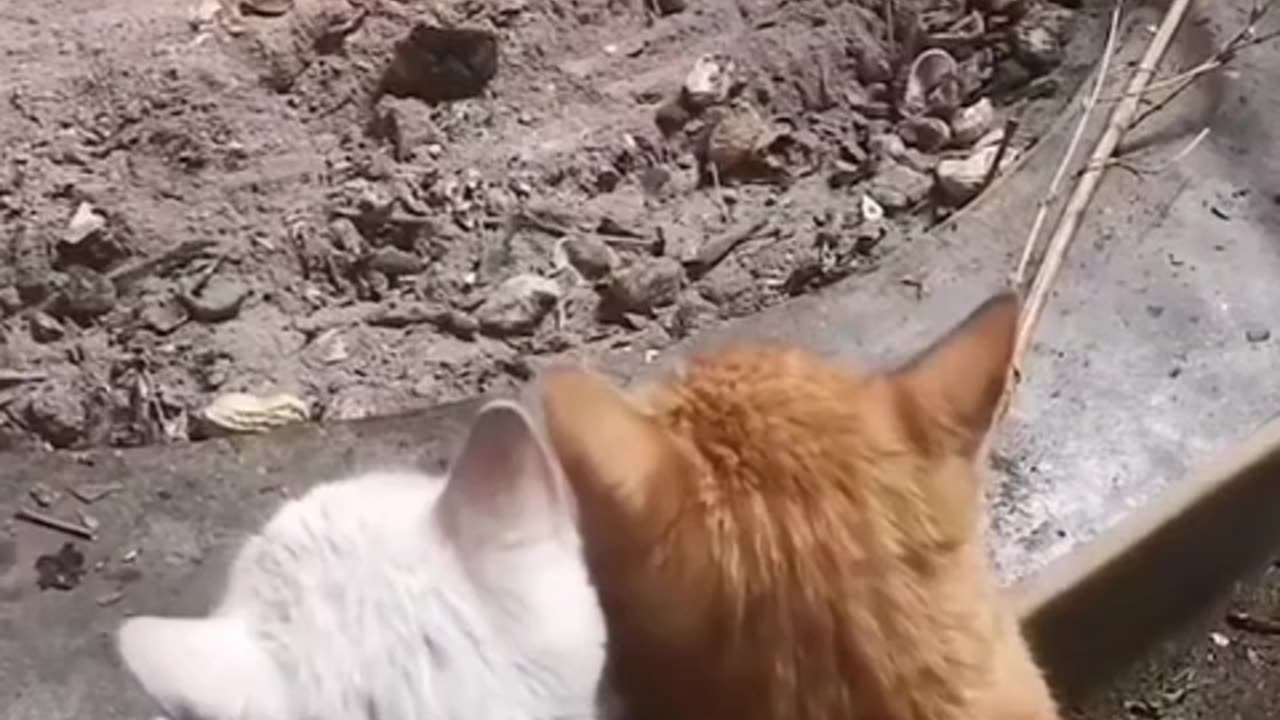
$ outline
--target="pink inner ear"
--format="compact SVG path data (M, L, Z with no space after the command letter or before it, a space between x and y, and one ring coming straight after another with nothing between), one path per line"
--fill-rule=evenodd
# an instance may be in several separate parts
M500 401L487 405L477 416L462 450L451 471L449 481L438 509L445 529L464 547L487 548L516 544L542 538L554 532L567 511L559 492L554 461L537 436L528 415L514 403Z

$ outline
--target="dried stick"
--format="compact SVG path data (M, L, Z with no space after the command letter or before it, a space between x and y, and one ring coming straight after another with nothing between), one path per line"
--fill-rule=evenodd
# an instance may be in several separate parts
M1110 159L1137 112L1142 91L1154 76L1156 69L1167 50L1190 5L1190 0L1171 0L1162 22L1143 55L1129 83L1125 98L1114 108L1105 131L1095 147L1089 162L1090 167L1079 179L1050 241L1041 266L1035 276L1022 311L1011 360L1011 376L1001 403L1000 418L1007 412L1013 391L1022 375L1021 366L1051 289L1064 261L1066 253Z
M1026 281L1026 273L1039 242L1039 237L1047 218L1050 204L1060 191L1060 187L1074 158L1090 119L1092 111L1097 104L1108 75L1118 33L1123 0L1117 0L1111 15L1110 25L1094 87L1082 105L1081 114L1065 153L1051 181L1046 196L1040 203L1013 278L1014 287L1021 289Z

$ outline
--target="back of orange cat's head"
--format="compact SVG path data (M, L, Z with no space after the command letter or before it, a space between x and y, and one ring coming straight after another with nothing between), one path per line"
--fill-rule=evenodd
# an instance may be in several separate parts
M1010 293L989 299L949 332L898 370L880 375L859 374L797 349L771 348L738 349L695 359L681 377L651 388L623 392L603 378L583 370L558 370L544 378L541 396L550 438L576 491L612 507L610 523L621 522L634 510L649 528L663 524L679 511L682 501L664 501L662 496L683 495L683 501L699 497L697 487L674 487L700 473L770 467L782 462L822 457L815 445L833 439L850 443L837 451L845 454L849 465L877 463L877 454L950 455L973 459L991 426L1007 378L1019 309L1018 298Z
M644 657L677 663L661 674L693 676L706 667L749 684L741 664L757 653L826 642L854 620L832 618L831 607L857 605L870 576L901 577L875 568L898 567L908 574L951 564L953 552L973 546L980 503L975 461L993 420L1008 371L1019 307L1012 295L993 298L911 362L889 373L860 373L798 349L756 348L715 353L693 361L683 374L648 388L622 391L603 378L582 370L561 370L544 377L541 395L548 437L577 496L585 546L619 653L635 659L630 677L650 676ZM801 631L797 618L828 618ZM841 676L849 668L834 668L831 677Z

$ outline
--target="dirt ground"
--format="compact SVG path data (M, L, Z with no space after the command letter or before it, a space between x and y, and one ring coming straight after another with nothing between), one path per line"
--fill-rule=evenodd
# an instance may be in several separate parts
M608 348L654 352L697 330L876 269L886 256L969 199L1000 149L1005 118L1019 117L1002 163L1030 147L1096 56L1097 35L1072 31L1095 14L1042 0L864 0L834 4L823 0L527 0L424 2L405 0L110 0L1 1L0 238L0 448L122 446L185 440L220 426L209 401L230 392L291 394L252 417L344 419L391 413L514 386L546 360Z
M1275 563L1261 577L1237 585L1227 605L1225 613L1172 642L1120 679L1113 687L1068 712L1068 720L1269 720L1280 716L1280 562Z

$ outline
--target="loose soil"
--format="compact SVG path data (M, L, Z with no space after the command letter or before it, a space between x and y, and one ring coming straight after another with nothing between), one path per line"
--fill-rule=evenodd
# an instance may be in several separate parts
M1067 713L1068 720L1270 720L1280 716L1280 562L1259 577L1238 584L1227 603L1226 613L1199 625L1183 637L1176 638L1126 674L1110 688Z
M1022 118L1009 147L1025 153L1096 57L1099 33L1070 31L1097 15L1042 1L880 0L634 0L293 0L154 2L150 0L14 0L0 4L0 92L0 448L132 445L198 438L201 414L213 398L232 391L293 394L313 419L351 419L512 388L550 359L620 348L653 353L695 331L865 273L965 201L935 183L940 160L970 158L979 139L947 140L959 109L989 98L997 111L980 130ZM903 101L912 60L930 46L950 51L959 68L910 104Z

